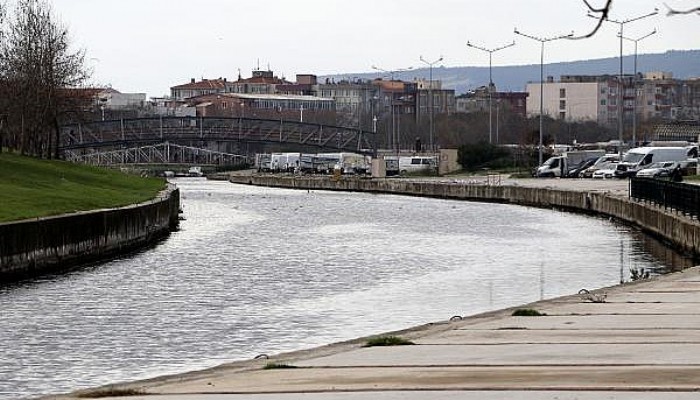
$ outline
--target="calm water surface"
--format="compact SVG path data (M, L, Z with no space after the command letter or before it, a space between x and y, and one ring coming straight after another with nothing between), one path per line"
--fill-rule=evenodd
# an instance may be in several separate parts
M411 326L577 292L581 288L601 288L628 279L630 268L666 269L687 266L688 262L640 235L604 220L524 207L354 193L311 192L250 187L196 179L178 179L185 217L180 230L153 249L63 275L49 277L0 289L0 399L12 399L191 370L270 353L300 349Z

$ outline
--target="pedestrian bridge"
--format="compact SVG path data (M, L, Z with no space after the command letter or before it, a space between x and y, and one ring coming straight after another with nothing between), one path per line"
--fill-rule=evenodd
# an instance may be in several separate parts
M312 148L321 151L371 153L376 146L374 133L356 128L275 119L204 117L154 117L90 122L65 125L60 128L59 149L66 160L99 164L130 163L176 163L237 164L245 161L248 154L236 154L219 151L219 144L234 142L241 144L258 143L278 143L291 151Z

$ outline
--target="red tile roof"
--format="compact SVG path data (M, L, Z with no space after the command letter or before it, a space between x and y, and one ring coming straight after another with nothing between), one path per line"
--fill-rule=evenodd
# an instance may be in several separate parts
M225 81L222 79L215 79L211 80L207 79L204 79L198 82L192 82L172 87L171 89L182 90L191 90L214 89L223 89L225 86Z

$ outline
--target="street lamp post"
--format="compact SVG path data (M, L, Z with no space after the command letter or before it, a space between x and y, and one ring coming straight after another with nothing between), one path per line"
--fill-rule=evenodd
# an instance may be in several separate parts
M638 74L637 61L637 56L638 42L653 35L657 33L656 28L653 31L647 34L636 39L621 36L622 39L634 42L634 76L633 80L634 86L634 99L632 127L632 146L636 145L637 115L638 103L637 72Z
M419 60L429 66L429 99L428 104L430 108L429 115L429 145L431 152L435 153L434 140L434 127L433 116L434 110L433 87L433 80L432 73L433 65L437 64L443 60L442 54L437 60L431 62L427 61L421 55Z
M507 48L515 45L514 40L512 43L496 48L490 49L472 44L468 41L466 46L489 53L489 85L488 89L489 113L489 143L492 143L492 93L493 89L492 70L492 57L493 53Z
M544 57L544 46L546 42L573 37L573 32L567 35L561 35L552 37L544 38L528 35L521 32L515 28L514 33L533 40L540 42L541 46L540 73L540 104L539 127L539 133L538 156L539 165L541 165L543 161L543 155L542 151L543 143L543 87L544 75L543 71Z
M654 11L650 13L633 18L624 20L614 20L607 18L605 20L619 25L620 28L618 36L620 37L619 48L619 75L618 79L619 83L618 108L618 133L620 145L619 150L620 157L622 154L623 132L624 127L623 123L624 111L624 92L623 69L623 38L624 34L623 30L625 24L643 19L658 14L658 9L654 9ZM601 18L594 15L589 12L588 16L594 18Z
M396 126L394 104L394 92L392 89L391 93L390 108L392 123L392 132L391 143L395 149L397 156L399 152L398 133ZM372 69L389 74L391 82L395 81L394 80L394 75L400 72L408 71L412 69L412 67L405 68L401 69L389 70L383 69L373 65Z

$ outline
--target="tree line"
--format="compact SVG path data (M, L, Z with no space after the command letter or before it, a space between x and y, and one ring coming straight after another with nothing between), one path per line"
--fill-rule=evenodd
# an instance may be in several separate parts
M72 50L67 28L57 20L49 3L44 0L17 0L14 8L10 10L5 2L0 0L0 147L27 155L46 158L58 157L60 134L59 126L81 111L81 101L78 89L88 78L88 72L84 67L84 50Z

